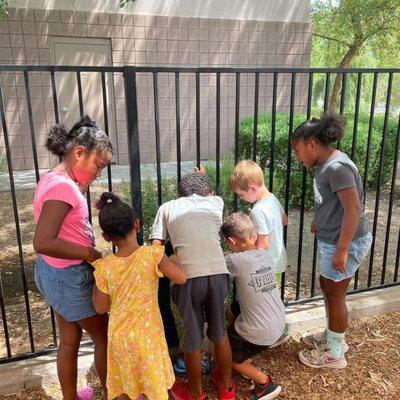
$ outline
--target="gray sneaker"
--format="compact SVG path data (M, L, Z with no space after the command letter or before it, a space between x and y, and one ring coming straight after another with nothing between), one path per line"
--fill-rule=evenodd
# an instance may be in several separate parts
M301 339L306 345L309 349L313 349L320 348L326 344L326 336L327 332L326 329L320 332L314 333L312 333L306 332L306 333L302 335ZM343 352L346 353L349 349L349 347L345 341L343 344Z
M341 358L336 358L332 353L328 346L325 345L318 348L311 349L306 349L299 352L299 358L302 363L312 368L323 368L342 369L346 367L347 363L346 359L343 354Z

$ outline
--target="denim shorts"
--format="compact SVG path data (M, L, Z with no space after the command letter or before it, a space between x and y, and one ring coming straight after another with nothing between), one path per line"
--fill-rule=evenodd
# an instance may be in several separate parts
M92 291L94 282L93 267L88 263L84 261L78 265L74 265L64 268L55 268L49 265L40 254L38 256L35 268L35 280L37 287L48 304L67 321L72 322L81 320L93 316L97 314L92 301Z
M345 272L343 273L339 271L332 266L332 260L336 247L336 245L328 243L318 240L318 247L321 259L320 268L320 275L328 279L338 282L353 277L360 265L367 255L372 243L372 236L370 232L368 234L352 241L349 248Z

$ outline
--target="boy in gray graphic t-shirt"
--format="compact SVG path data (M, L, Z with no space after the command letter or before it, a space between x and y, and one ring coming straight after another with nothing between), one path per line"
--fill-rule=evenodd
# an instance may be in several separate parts
M290 337L286 334L282 335L285 327L285 307L281 300L279 291L276 284L275 267L273 259L265 249L258 249L256 245L257 235L256 227L250 217L242 213L235 213L230 215L221 227L221 231L224 236L231 251L226 257L227 267L236 285L238 302L232 304L231 311L235 320L227 329L232 351L232 369L251 379L255 382L255 388L245 398L257 399L266 398L273 399L280 393L281 387L275 384L270 377L262 372L251 363L251 358L265 349L276 346L284 342Z

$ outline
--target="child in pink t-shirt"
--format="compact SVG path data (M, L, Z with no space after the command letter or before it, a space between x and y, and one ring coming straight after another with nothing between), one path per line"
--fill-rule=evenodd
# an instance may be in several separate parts
M84 388L77 391L77 356L83 328L93 340L95 351L95 366L105 393L107 341L107 317L96 313L92 301L92 290L94 282L92 266L89 264L102 256L95 248L93 229L89 221L88 205L83 194L95 178L101 175L101 170L110 163L112 155L112 146L107 136L87 115L81 121L74 125L69 132L59 125L52 128L49 133L46 144L48 150L60 157L60 163L42 176L36 189L34 201L34 211L36 226L33 244L38 255L35 271L35 283L45 299L54 310L58 325L60 339L57 357L57 369L64 399L71 400L93 398L93 389Z

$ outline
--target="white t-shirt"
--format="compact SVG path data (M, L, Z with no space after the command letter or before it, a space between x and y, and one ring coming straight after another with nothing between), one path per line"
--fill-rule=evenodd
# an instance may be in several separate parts
M262 235L268 235L269 243L267 250L271 256L275 264L275 273L281 273L285 271L287 266L287 255L283 240L283 233L282 214L284 211L278 199L271 192L268 197L261 200L255 203L250 213L251 218L256 226L257 234Z
M222 223L223 201L219 196L209 196L203 197L195 194L188 197L183 197L167 202L160 206L150 233L150 239L166 240L169 238L176 254L183 267L188 279L198 277L229 273L227 269L220 242L219 230Z
M235 328L239 335L248 341L254 344L267 346L276 342L281 335L285 326L285 308L280 297L280 293L277 286L273 260L266 250L262 249L258 249L241 252L230 253L226 257L227 266L232 278L236 284L237 293L241 312L235 321Z

